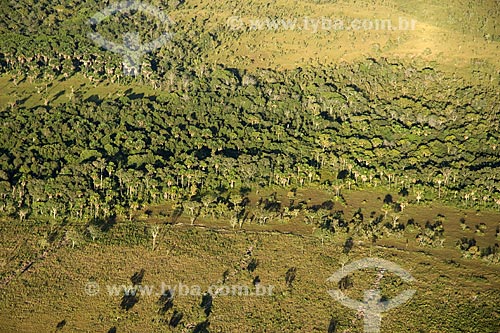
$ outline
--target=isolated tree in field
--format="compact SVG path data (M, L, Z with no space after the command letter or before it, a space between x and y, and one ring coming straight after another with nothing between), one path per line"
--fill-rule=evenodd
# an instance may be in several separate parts
M349 260L349 257L347 253L342 252L339 256L339 261L341 265L342 274L344 271L344 269L345 263L346 265Z
M94 241L102 235L102 232L100 228L95 225L92 224L87 227L87 230L89 234L92 239L92 241Z
M236 215L232 215L230 219L230 224L233 229L238 225L238 217Z
M288 269L285 275L285 281L288 287L291 288L296 277L297 268L295 267L290 267L292 268Z
M335 184L334 183L333 188L335 190L335 194L338 198L340 196L340 192L343 186L342 184Z
M71 242L71 246L73 249L75 245L80 242L81 238L81 236L79 232L74 227L70 227L66 230L65 235L65 239L70 241Z
M385 203L382 207L381 209L384 214L384 219L386 219L388 214L392 209L391 205L387 203Z
M160 230L160 226L159 225L155 225L150 228L150 232L152 239L152 249L154 252L155 248L157 236L159 235Z
M398 223L399 218L400 220L400 215L396 214L394 214L390 217L392 217L392 226L393 230L396 230L399 224Z
M401 211L402 213L408 204L406 201L401 201L399 204Z

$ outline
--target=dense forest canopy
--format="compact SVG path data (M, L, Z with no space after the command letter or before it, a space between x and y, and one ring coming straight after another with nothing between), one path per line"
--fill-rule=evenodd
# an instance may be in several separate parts
M444 77L431 69L384 60L376 61L372 59L360 64L279 72L265 70L251 75L241 71L219 67L208 69L202 76L192 75L166 83L170 92L160 97L138 95L126 90L119 98L102 100L96 96L83 100L76 95L68 102L58 106L44 105L28 108L16 104L4 109L2 135L2 194L5 199L3 211L11 215L26 208L34 214L50 211L55 205L63 216L71 211L90 212L97 203L110 214L118 207L129 208L133 201L141 204L158 203L175 193L186 199L200 200L207 192L222 195L235 188L275 186L292 187L307 186L311 183L327 187L339 184L363 188L382 185L421 191L431 197L438 197L458 203L494 207L499 197L499 173L495 172L500 164L498 95L487 87L462 86L460 81Z
M3 198L1 213L11 216L42 216L50 213L81 218L115 215L145 205L172 199L201 201L205 195L223 196L242 187L253 189L269 186L289 188L317 185L330 189L334 186L359 187L389 186L422 197L437 198L463 205L500 206L499 167L500 161L498 88L489 83L499 79L492 73L483 77L484 84L472 85L464 79L447 75L423 60L378 59L370 58L362 62L329 66L311 66L282 71L263 69L248 71L206 61L202 57L235 31L219 30L205 31L200 20L176 27L174 38L164 48L144 57L141 76L124 76L120 56L101 49L86 38L90 27L86 19L100 7L90 0L67 3L29 3L12 1L2 5L1 71L16 85L25 82L41 85L39 103L27 106L19 95L2 109L0 190ZM160 94L136 94L132 88L120 93L84 98L82 89L72 87L68 102L53 105L46 91L51 82L68 80L73 77L82 77L97 85L137 83L149 86ZM144 17L137 15L123 24L123 17L109 19L101 32L111 38L135 25L144 39L156 37L151 26L142 24ZM176 9L183 4L163 4L161 8Z

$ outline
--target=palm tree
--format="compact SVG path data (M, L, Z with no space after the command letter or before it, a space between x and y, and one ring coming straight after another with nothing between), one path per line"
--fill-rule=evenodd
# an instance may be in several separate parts
M240 203L241 204L243 200L243 198L238 194L231 194L229 198L229 200L233 205L233 209L236 211L238 211Z
M205 214L209 212L209 207L216 199L215 195L214 195L210 193L206 193L201 199L203 207L203 214Z
M419 189L416 193L416 198L418 204L422 198L423 192L420 190Z
M465 202L465 206L467 207L469 199L470 199L470 195L469 193L465 193L464 196Z
M230 224L233 229L237 226L235 225L238 225L238 219L236 215L232 215L230 219Z
M131 221L133 216L133 213L138 210L140 206L139 202L134 200L135 201L130 202L129 207L129 221Z
M340 192L343 186L342 184L337 184L333 185L333 187L335 191L335 195L338 197L340 196Z
M398 225L398 221L400 217L401 216L397 214L393 214L392 217L392 228L395 230L396 229Z
M190 222L192 226L199 214L200 208L200 203L199 203L195 201L188 201L185 205L188 210L188 214L190 217Z
M441 174L439 175L435 178L435 182L437 182L438 186L438 198L441 198L441 186L444 181L443 177Z
M384 214L384 219L387 218L388 213L392 210L392 207L388 204L384 204L381 209Z
M150 228L150 232L152 237L152 250L154 251L155 249L156 239L160 231L160 227L159 225L155 225Z
M73 227L70 227L65 233L65 237L66 239L71 241L73 249L76 244L76 243L80 241L81 238L80 235L79 231Z
M28 213L28 210L26 209L21 209L18 213L20 220L21 224L22 223Z

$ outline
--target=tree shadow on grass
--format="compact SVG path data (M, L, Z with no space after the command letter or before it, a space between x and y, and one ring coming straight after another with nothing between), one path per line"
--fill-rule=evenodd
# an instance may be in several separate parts
M178 326L181 321L183 317L183 313L176 310L175 310L170 320L169 325L174 328Z
M204 309L204 312L207 317L210 316L211 312L212 312L213 298L211 294L210 293L206 293L202 296L202 300L200 306L201 307Z
M142 283L144 277L145 271L145 269L142 269L138 272L134 273L130 280L134 285L138 285Z
M165 291L160 297L157 303L161 306L159 310L159 314L163 315L173 307L173 292L169 290Z
M208 318L206 321L199 323L196 325L193 331L193 333L209 333L208 328L210 325L210 321L209 323Z

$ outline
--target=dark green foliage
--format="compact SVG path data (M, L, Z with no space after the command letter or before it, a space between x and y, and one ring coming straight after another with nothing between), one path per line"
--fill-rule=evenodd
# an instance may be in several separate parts
M168 94L169 98L147 97L132 99L126 97L101 101L74 101L57 107L41 106L29 109L20 106L3 113L3 126L1 130L0 165L4 181L0 181L0 190L5 203L1 211L7 215L67 217L79 219L100 218L106 219L119 215L131 218L134 212L144 205L193 198L203 198L204 193L222 194L235 188L248 188L249 184L268 186L298 187L313 184L338 184L342 187L363 187L402 184L401 189L413 195L421 191L423 196L430 196L466 205L496 206L495 199L499 195L498 174L492 171L500 164L497 111L485 108L495 100L493 95L473 87L462 88L470 91L462 102L450 90L446 98L453 99L455 104L451 121L444 121L441 106L437 106L444 97L430 86L425 96L417 95L416 87L409 87L422 104L429 107L426 112L401 110L382 94L369 102L364 99L365 88L352 89L347 82L348 68L340 67L333 73L318 69L297 73L271 73L276 80L287 84L266 84L271 74L263 71L256 75L259 85L247 96L247 88L236 81L226 85L215 85L210 91L202 90L205 81L220 77L223 70L226 79L235 73L221 69L208 70L209 76L189 76L191 90L185 92L187 99L176 93ZM338 108L329 107L330 100L323 96L321 91L316 93L317 107L310 104L311 96L294 94L300 82L310 76L322 77L336 85L323 87L345 97L345 105ZM363 78L368 82L384 80L376 72L392 66L382 63L372 67L374 75ZM448 152L440 156L432 146L437 141L446 143ZM413 70L412 83L424 79L418 70ZM447 80L435 75L435 89L444 84ZM264 105L248 104L248 100L264 101ZM488 114L470 118L471 113ZM394 71L394 79L398 80L399 71ZM278 105L280 101L287 103L286 107ZM442 121L431 120L442 117Z

